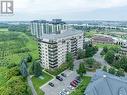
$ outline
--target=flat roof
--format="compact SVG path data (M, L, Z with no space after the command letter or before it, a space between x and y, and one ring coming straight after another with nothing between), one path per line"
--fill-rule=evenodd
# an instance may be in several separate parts
M60 34L43 34L41 38L42 40L45 39L52 40L56 40L62 38L64 38L70 36L81 34L83 33L83 31L75 30L62 30Z

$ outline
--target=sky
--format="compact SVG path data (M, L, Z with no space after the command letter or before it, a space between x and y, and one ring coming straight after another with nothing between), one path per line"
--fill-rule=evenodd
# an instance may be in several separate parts
M12 15L0 15L0 21L11 21L16 20L14 21L28 20L43 19L50 20L54 18L60 18L64 20L115 20L113 21L120 20L127 21L127 0L13 0L14 2L14 14Z

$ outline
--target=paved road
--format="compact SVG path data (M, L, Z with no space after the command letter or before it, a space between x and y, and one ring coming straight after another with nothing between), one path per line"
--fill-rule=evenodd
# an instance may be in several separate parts
M27 77L28 84L30 87L33 95L37 95L36 91L35 90L32 82L30 76Z
M101 48L100 47L98 51L93 57L94 59L103 66L111 67L110 66L105 60L104 60L100 54L101 53L103 49Z

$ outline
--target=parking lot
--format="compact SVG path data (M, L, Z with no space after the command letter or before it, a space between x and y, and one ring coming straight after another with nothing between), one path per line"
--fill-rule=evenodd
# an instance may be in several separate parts
M57 79L56 78L49 82L52 82L54 85L54 87L52 87L47 84L41 87L41 91L42 89L45 93L45 95L58 95L63 89L67 89L67 88L70 84L71 81L75 79L76 76L78 76L76 72L75 71L65 70L64 73L68 76L64 77L60 76L63 78L63 81L60 81ZM71 89L70 92L72 91Z

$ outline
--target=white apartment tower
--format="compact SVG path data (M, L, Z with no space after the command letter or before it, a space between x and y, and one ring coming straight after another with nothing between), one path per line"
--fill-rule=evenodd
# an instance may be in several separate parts
M66 56L67 52L72 52L75 57L77 55L77 51L79 48L83 49L83 32L74 30L65 30L63 31L59 34L44 34L40 40L40 46L41 60L42 66L47 69L53 68L52 69L59 67L61 64L65 63L66 59Z
M37 37L38 38L42 38L40 37L44 34L50 34L54 33L55 34L59 34L61 30L64 30L68 28L65 22L64 22L60 19L54 19L51 21L41 20L37 20L31 21L31 34Z

